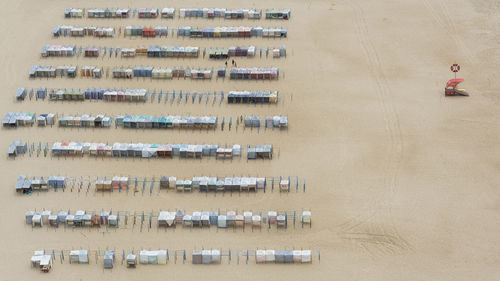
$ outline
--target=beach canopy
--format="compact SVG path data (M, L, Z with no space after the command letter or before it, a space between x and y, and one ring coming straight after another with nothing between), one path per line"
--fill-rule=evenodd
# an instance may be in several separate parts
M458 85L459 84L465 80L461 78L454 78L456 79L452 79L447 82L446 87L447 88L451 87L452 88L456 88Z

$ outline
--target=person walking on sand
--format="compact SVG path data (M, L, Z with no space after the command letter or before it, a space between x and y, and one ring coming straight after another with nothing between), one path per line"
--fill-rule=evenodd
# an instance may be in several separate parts
M225 65L227 69L228 62L226 60Z
M232 61L232 65L234 65L235 64L234 59Z

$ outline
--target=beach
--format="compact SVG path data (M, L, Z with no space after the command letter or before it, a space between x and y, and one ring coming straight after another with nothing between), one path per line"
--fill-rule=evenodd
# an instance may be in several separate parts
M0 78L3 88L0 114L19 112L70 114L209 115L235 119L242 115L286 115L289 121L288 130L250 129L241 125L221 130L143 130L107 128L84 129L37 126L1 129L0 147L5 150L15 140L41 144L65 141L97 142L217 144L223 146L272 144L275 151L272 159L246 160L245 156L231 160L199 159L63 158L28 155L1 159L1 177L4 183L0 204L2 208L0 280L156 280L160 278L219 280L494 280L499 273L500 238L498 225L500 200L497 188L500 181L500 125L498 69L500 63L499 2L495 1L440 0L432 1L255 1L247 3L232 1L172 1L168 7L211 7L264 9L289 8L292 12L291 20L155 19L65 19L63 13L65 8L120 7L167 7L163 1L42 1L23 0L6 2L0 14L3 74ZM235 58L238 67L279 67L279 81L234 81L226 78L196 81L176 78L172 80L92 78L28 78L31 65L94 65L110 69L125 66L224 68L224 61L200 58L170 59L97 57L41 58L40 51L47 44L133 48L151 45L213 47L245 46L272 47L287 46L287 58ZM135 212L183 209L190 211L213 210L311 210L313 226L266 230L171 229L145 228L129 225L121 229L44 227L36 230L24 223L25 211L34 210L115 210ZM118 176L156 178L163 176L189 177L198 176L250 176L299 178L300 186L288 193L274 191L226 194L134 191L103 193L72 188L24 195L16 194L14 187L19 174L47 177L53 175L90 179ZM216 92L238 90L279 91L279 103L255 105L202 102L156 102L134 103L74 101L55 102L35 100L15 101L14 94L19 87L34 88L143 88L151 91ZM189 39L169 35L165 38L138 38L52 37L52 29L58 25L123 27L128 25L213 27L218 26L257 26L287 28L288 38L210 39ZM88 265L62 263L57 257L49 274L30 267L30 258L35 250L68 250L81 248L102 251L114 248L119 255L112 270L103 270L102 261L91 252ZM259 248L314 250L312 264L256 264L252 257L246 262L242 252ZM135 249L187 250L188 261L168 259L167 265L139 265L133 270L122 264L121 253ZM221 265L199 266L190 264L190 250L202 248L232 249L231 263L225 256ZM471 95L467 97L444 97L445 83L455 75L449 69L454 62L462 66L456 77L465 78L463 85Z

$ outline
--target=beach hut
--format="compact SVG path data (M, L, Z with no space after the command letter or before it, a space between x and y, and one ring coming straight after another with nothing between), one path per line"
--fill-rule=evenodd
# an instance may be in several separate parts
M264 250L256 250L255 253L256 263L265 263L266 261L266 251Z
M169 212L161 211L160 212L157 219L158 223L159 228L160 227L163 226L167 226L167 219Z
M277 226L281 226L286 227L286 216L283 214L281 214L277 216L276 219Z
M37 125L42 127L47 125L47 116L46 114L42 114L37 117Z
M187 214L183 216L182 221L183 226L192 226L192 216Z
M138 11L138 17L141 18L156 18L158 15L158 9L156 8L146 9L148 8L139 8Z
M129 254L128 254L126 258L126 262L128 267L135 267L137 263L137 258L135 254L131 253Z
M177 222L176 218L177 218L178 213L176 212L168 212L166 218L166 223L168 227L175 226Z
M66 223L66 219L68 215L68 212L66 211L59 211L57 215L57 219L58 223Z
M170 176L168 179L168 188L172 189L175 188L176 188L177 184L176 186L177 179L176 181L176 177Z
M89 263L88 254L88 250L80 249L82 250L71 250L69 255L70 259L70 263L87 264Z
M101 219L100 221L101 216L97 214L95 214L91 215L91 217L90 222L92 226L95 226L100 227L101 223Z
M73 226L74 224L74 220L75 216L70 214L68 214L65 219L65 224L68 226Z
M250 145L247 149L247 159L256 159L257 157L256 148L254 147L250 147Z
M155 36L166 36L164 37L168 36L168 28L165 26L156 26L155 28L154 26Z
M22 193L26 193L30 191L31 191L31 184L27 185L24 184L31 181L27 180L26 175L19 175L16 182L15 187L16 192Z
M219 215L217 221L217 227L222 228L226 228L227 226L227 217L224 215Z
M274 262L276 261L275 254L275 250L273 250L267 249L269 250L265 250L265 262L267 263Z
M234 211L227 211L226 216L226 223L228 227L235 226L236 212Z
M219 216L218 212L211 211L210 213L209 211L209 221L210 225L217 225L218 223L218 216Z
M293 263L293 251L291 250L287 250L283 251L284 258L284 262L287 263Z
M245 116L244 123L245 127L252 127L259 128L261 124L260 118L259 117L254 115L255 116Z
M280 181L279 185L280 187L280 191L283 191L288 192L290 189L290 183L289 179L285 179L283 177Z
M195 212L193 212L192 218L192 222L193 226L202 226L201 221L201 212L197 211Z
M202 264L202 250L192 250L192 264Z
M91 226L92 224L92 215L88 213L87 213L83 215L82 220L82 226Z
M235 218L235 226L238 227L242 227L244 224L244 216L242 215L236 215Z
M65 182L66 184L65 177L63 176L50 176L48 179L47 183L49 188L55 188L53 189L61 188L65 188Z
M292 256L292 258L294 263L301 263L302 261L302 251L300 250L293 250L292 253L293 258Z
M150 28L144 27L142 31L142 36L145 37L150 37L152 38L156 36L156 33L154 28Z
M311 219L311 211L303 211L302 213L301 220L303 224L311 224L312 220Z
M18 88L15 94L15 96L16 100L21 101L25 99L27 93L25 88L21 87L22 88Z
M176 190L180 192L184 190L184 180L177 180L175 185L176 189Z
M266 10L266 19L278 19L289 20L291 15L291 10L289 9L285 9L281 10Z
M278 263L285 263L285 251L280 250L276 250L275 253L275 262Z
M304 263L311 263L312 261L312 251L310 250L302 250L301 255L301 262Z
M112 188L116 190L119 189L128 189L128 184L129 178L127 177L122 177L116 176L114 177L113 177L111 182Z
M259 189L264 189L266 185L266 179L264 178L257 178L256 181L256 188Z
M110 213L109 211L104 211L103 209L99 215L99 224L106 225L108 225L109 221L109 217Z
M272 224L272 223L276 223L277 221L277 212L275 211L268 211L268 215L267 216L268 222Z
M164 18L168 18L173 19L175 14L175 8L163 8L161 12L161 17Z
M209 226L210 224L210 213L206 211L205 211L201 213L201 226Z
M98 191L111 191L112 189L112 180L108 180L100 179L98 180L96 180L95 184L97 192Z
M169 187L169 182L168 177L164 176L163 175L160 179L160 189L168 189Z
M111 213L108 217L108 222L109 226L119 227L118 226L118 216L116 215L111 215Z
M123 9L117 9L116 12L116 17L121 18L128 18L130 14L130 9L126 8L121 8Z
M261 19L262 13L261 11L253 10L249 10L247 15L248 19Z
M48 185L46 180L43 177L38 179L33 179L29 181L29 183L31 187L33 190L46 191L48 190ZM25 182L25 186L27 183L27 182Z
M174 225L175 224L182 224L183 222L184 216L185 214L183 210L177 210L175 213Z
M84 222L85 211L83 210L78 210L75 212L74 219L74 225L77 226L83 226Z
M202 264L210 264L212 260L212 254L211 250L202 250Z
M220 250L214 249L212 249L211 252L211 263L216 264L220 264L221 262L221 254Z
M47 225L49 222L49 218L52 214L53 213L49 210L45 210L41 212L41 217L42 223Z
M115 255L115 251L111 250L106 250L104 254L104 258L103 262L104 266L105 269L109 269L113 268L114 261Z
M245 224L250 224L252 223L252 219L253 213L249 211L245 211L244 213L243 211L243 219Z
M8 156L10 157L14 157L20 154L25 154L27 150L27 146L26 143L19 141L15 141L11 143L8 148Z
M25 218L26 224L32 225L33 221L33 217L35 214L35 212L31 211L27 211L25 214Z
M135 57L135 49L133 48L126 48L122 49L120 53L122 57L126 58Z

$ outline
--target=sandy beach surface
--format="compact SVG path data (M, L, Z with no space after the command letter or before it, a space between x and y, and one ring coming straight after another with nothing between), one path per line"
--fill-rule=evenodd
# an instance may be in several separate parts
M292 16L290 21L269 20L145 19L64 19L63 12L66 7L167 7L165 1L46 1L20 0L4 2L0 14L2 85L1 116L10 111L21 112L71 114L79 113L213 115L233 119L241 115L288 115L290 125L288 130L243 130L242 126L229 130L195 131L43 128L38 127L2 128L0 142L4 155L0 162L3 185L0 201L2 208L0 235L0 280L156 280L168 278L182 280L498 280L500 256L500 192L500 125L498 69L500 62L500 2L492 0L320 1L170 1L168 7L291 8ZM277 66L283 71L278 81L248 81L214 80L209 81L132 79L128 80L74 78L28 79L28 71L32 65L92 65L105 67L144 65L219 68L224 62L201 57L197 59L105 58L40 58L40 49L47 44L67 44L83 46L134 47L154 45L214 47L242 46L275 47L287 45L287 58L237 58L240 67ZM192 230L179 228L175 230L140 229L136 226L115 230L47 228L33 229L24 223L25 211L45 209L97 210L108 209L133 212L154 211L179 208L189 210L312 210L313 228L290 227L286 230L240 231ZM112 193L79 192L75 189L22 196L15 193L14 186L19 173L30 176L109 177L116 175L158 178L163 175L183 177L204 176L295 176L307 182L307 192L220 195L134 192ZM88 157L73 159L21 156L14 160L6 157L7 146L14 140L41 143L59 141L172 143L211 143L225 145L273 144L279 153L271 160L248 161L180 160L97 159ZM136 103L15 101L14 94L18 87L80 88L109 87L196 91L263 90L279 91L281 99L278 105L237 105L202 103ZM119 256L113 270L103 270L102 257L97 260L91 251L90 265L70 264L57 258L51 273L45 274L29 266L33 250L114 249L118 252L143 249L193 250L203 247L233 250L231 264L225 257L221 265L197 266L186 263L169 261L165 266L143 265L128 270ZM56 25L94 26L163 25L173 28L180 26L259 26L288 28L288 39L184 39L172 36L150 39L116 37L111 39L52 37L51 32ZM275 264L257 265L252 257L247 264L238 251L258 248L314 249L313 264ZM463 85L471 93L470 97L444 97L444 83L453 76L448 68L455 62L462 66L458 76L466 79Z

